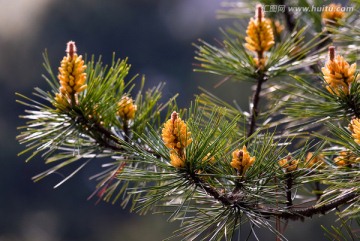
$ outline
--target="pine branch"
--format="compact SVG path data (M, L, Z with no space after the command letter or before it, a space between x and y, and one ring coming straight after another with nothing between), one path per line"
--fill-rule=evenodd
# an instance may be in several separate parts
M123 207L131 203L131 209L143 214L149 212L172 212L168 220L181 220L183 225L177 234L189 240L194 238L209 240L233 239L235 231L246 222L250 223L251 231L248 236L255 235L254 226L263 227L273 232L279 241L284 239L279 221L272 225L271 219L300 220L337 210L339 217L354 218L360 214L359 164L360 160L360 87L355 64L349 64L347 58L356 63L359 58L347 44L357 45L359 41L354 36L360 31L356 26L355 12L341 19L336 18L344 15L340 10L332 20L333 13L323 13L328 16L322 19L315 13L302 14L297 23L287 5L284 12L288 30L281 34L281 23L267 17L258 4L255 16L250 19L245 36L236 27L224 32L224 41L217 47L200 40L195 58L200 62L198 71L219 75L227 80L248 81L255 85L250 105L250 114L241 110L235 101L233 106L205 90L189 108L178 112L173 98L164 104L160 104L162 83L145 92L142 78L139 93L134 95L135 77L125 81L130 68L126 60L113 60L109 68L103 66L100 59L95 63L93 56L87 65L77 53L74 42L69 42L56 79L46 55L44 66L49 75L45 78L51 89L50 93L37 88L34 94L40 101L20 95L19 103L29 108L22 117L28 120L17 139L27 147L22 153L30 153L28 160L39 154L53 167L33 178L38 180L55 172L68 165L82 161L76 169L61 181L57 186L72 177L89 162L95 158L111 158L110 163L103 163L104 170L93 176L99 183L91 197L97 195L102 200L115 202L120 200ZM340 43L339 56L335 56L334 47L330 48L329 57L321 71L314 65L326 59L325 52L329 38ZM314 184L322 187L321 195L314 197L311 188ZM301 27L305 18L313 19L315 26ZM285 1L279 0L278 4L285 5ZM327 36L320 30L324 26ZM302 194L293 196L294 191ZM163 124L164 115L168 120ZM317 75L322 75L320 82Z
M120 152L124 151L124 148L122 147L122 143L118 137L117 137L98 122L91 122L85 117L83 112L79 109L77 108L73 108L73 110L76 115L72 116L73 115L70 116L76 125L82 125L85 130L84 132L87 132L87 134L96 140L99 144L100 145L106 148L108 148L116 152Z
M259 108L260 96L262 85L267 79L266 75L263 73L259 73L258 81L257 84L253 99L252 106L250 124L249 130L247 136L249 137L254 133L256 126L256 120L258 116L259 112Z
M286 173L285 177L286 187L285 192L286 190L286 194L287 204L286 202L287 207L291 207L293 205L292 198L292 194L291 189L292 191L293 181L292 174L290 173Z
M295 24L296 26L295 19L293 14L294 13L289 11L289 6L284 3L286 3L285 0L279 0L278 3L280 5L285 6L285 9L284 14L288 30L291 32L295 29Z
M233 208L238 208L241 210L249 210L262 216L269 217L277 217L288 220L303 220L305 217L310 218L317 214L324 214L333 209L346 204L350 204L356 201L358 197L358 193L353 191L346 191L339 194L339 197L327 203L323 204L317 204L309 207L299 208L295 208L290 206L286 209L278 209L266 207L262 205L254 204L256 205L249 205L243 202L244 197L241 193L235 192L237 193L232 192L224 194L222 194L217 190L202 180L193 173L188 173L187 179L188 178L199 188L205 191L206 193L222 203L225 206L229 206Z

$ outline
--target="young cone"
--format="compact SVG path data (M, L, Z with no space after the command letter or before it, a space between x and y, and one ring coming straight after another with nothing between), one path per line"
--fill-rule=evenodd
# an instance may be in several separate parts
M291 160L291 157L289 156L286 158L282 159L279 161L278 162L279 166L285 170L285 172L290 172L295 171L298 167L298 165L299 161L297 160Z
M325 7L325 9L321 15L323 23L326 25L328 24L332 25L336 25L337 21L345 17L345 12L341 10L341 4L336 4L332 3Z
M356 118L352 119L349 125L349 128L352 133L352 135L356 143L360 144L360 120L359 118Z
M76 47L75 42L69 41L67 44L67 48L66 50L67 56L65 56L61 62L61 66L59 68L59 73L58 77L60 84L59 93L56 94L55 100L57 105L62 106L66 106L68 102L72 105L76 105L75 100L76 100L75 96L79 93L83 91L87 88L86 81L86 75L85 71L87 66L85 65L81 55L79 56L76 52Z
M335 164L340 167L351 167L351 164L354 163L359 163L360 159L359 157L358 157L353 153L347 150L348 151L343 151L339 152L338 156L335 158L334 159Z
M135 114L137 110L137 105L134 104L132 98L131 98L127 96L123 96L117 105L118 105L117 115L125 121L134 119L135 118Z
M232 154L232 160L230 164L231 166L237 170L239 175L242 176L243 176L248 169L248 168L252 166L255 161L255 157L251 157L250 154L247 150L246 146L244 145L242 149L236 149Z
M174 111L171 116L171 117L164 125L162 132L162 138L166 147L171 148L170 153L171 165L177 168L185 167L185 149L192 141L191 136L191 132L188 133L187 126L183 120L179 116L178 118L178 114Z
M258 66L263 66L265 61L264 52L269 50L274 44L274 36L273 31L272 24L271 20L263 17L263 13L262 6L258 5L256 9L257 11L255 18L251 18L248 25L246 33L247 33L247 37L245 37L246 42L245 46L248 50L253 51L257 53L257 58L254 58Z
M338 55L335 58L335 49L332 45L329 49L329 59L326 63L322 70L323 75L325 80L327 84L326 89L331 93L339 96L342 94L349 95L349 91L351 84L355 79L356 63L355 63L350 66L348 62L346 62L342 56Z

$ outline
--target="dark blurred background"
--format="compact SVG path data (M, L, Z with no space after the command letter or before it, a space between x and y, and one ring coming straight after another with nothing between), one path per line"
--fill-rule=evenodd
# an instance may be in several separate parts
M243 90L249 86L240 84L238 89L230 81L216 90L211 87L222 78L193 72L194 54L195 49L192 45L199 37L212 43L222 38L218 27L227 25L230 21L216 20L216 12L220 7L220 0L110 0L106 1L94 0L0 0L0 128L1 132L0 145L0 241L112 241L127 240L131 241L160 240L171 235L177 225L166 223L166 216L157 215L139 216L122 209L119 205L106 203L95 205L96 199L87 201L87 197L93 192L95 184L87 179L94 174L98 163L94 163L54 191L53 187L63 178L58 175L51 176L35 184L31 181L31 177L47 169L40 157L35 158L29 163L25 163L25 156L16 156L24 147L19 145L15 138L20 132L15 128L25 123L17 117L24 112L24 107L15 103L15 91L30 96L34 87L48 88L41 76L44 71L42 67L42 53L46 48L55 71L64 54L66 42L73 39L77 44L79 53L102 55L104 63L110 63L114 51L119 58L129 57L132 68L131 75L138 73L146 75L148 87L164 81L168 83L164 91L164 100L179 92L180 96L177 102L183 107L188 106L194 95L199 92L197 87L202 86L230 101L235 98L237 101L248 100L249 93ZM300 222L289 227L290 232L295 232L289 240L319 240L323 238L318 224L311 223L299 230ZM313 239L306 239L306 232L310 235Z

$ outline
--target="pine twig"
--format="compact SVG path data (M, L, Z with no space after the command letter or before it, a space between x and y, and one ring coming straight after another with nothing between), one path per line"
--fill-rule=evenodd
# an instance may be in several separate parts
M340 193L338 198L336 198L332 201L322 205L313 205L308 207L296 208L292 208L290 207L285 209L280 207L272 208L257 204L248 204L243 200L245 197L243 193L239 192L235 193L231 192L229 193L223 194L219 191L200 178L194 173L189 172L185 174L185 177L189 179L198 187L205 191L209 195L220 202L225 206L229 206L234 208L250 210L253 212L265 217L277 217L286 220L304 220L304 218L309 218L317 214L324 214L329 211L342 205L347 204L354 203L358 195L354 190L347 192Z
M292 205L292 195L291 188L292 190L293 181L292 174L290 173L286 173L285 177L286 181L285 179L286 185L286 191L287 207L291 207Z
M292 32L294 30L296 23L295 25L295 21L293 13L289 11L289 9L288 5L285 4L285 0L279 0L279 4L285 6L284 17L285 15L286 24L289 31L290 32Z
M254 132L256 128L256 122L259 112L260 92L261 94L262 85L267 79L266 75L265 74L261 72L258 77L256 89L254 93L254 94L252 102L251 114L250 125L249 130L247 136L250 137Z

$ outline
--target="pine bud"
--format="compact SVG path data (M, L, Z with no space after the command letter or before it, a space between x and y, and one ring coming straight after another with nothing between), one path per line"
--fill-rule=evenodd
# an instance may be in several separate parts
M317 154L319 155L314 156L313 152L308 152L306 158L306 167L309 168L318 167L323 165L324 163L324 156L321 154Z
M204 163L213 164L217 161L216 160L214 156L211 156L211 153L208 153L202 160Z
M346 62L342 56L338 55L335 58L335 49L332 45L329 49L329 59L326 63L322 70L323 75L325 80L328 85L326 87L329 92L338 96L342 94L348 95L351 84L355 79L356 63L352 64L351 66Z
M87 88L86 81L86 75L85 71L87 66L85 65L81 55L79 56L77 55L75 42L69 40L66 50L67 56L64 57L59 68L59 72L58 77L60 84L59 93L56 94L55 101L54 105L60 108L69 104L75 105L76 99L77 94L83 91Z
M177 113L173 112L171 119L168 120L165 124L163 129L162 130L162 138L164 142L167 147L175 150L179 150L184 148L188 146L192 141L191 136L191 132L187 132L187 126L184 121L179 118Z
M295 171L298 167L298 165L299 161L297 160L292 159L289 155L287 158L279 160L278 162L279 166L285 170L285 172L290 172Z
M185 167L185 160L182 159L176 151L170 151L170 163L173 167L177 168L181 168Z
M353 153L347 150L346 151L342 151L338 153L340 154L335 158L334 159L336 165L340 167L350 167L352 163L358 163L360 162L360 158L356 155Z
M84 73L85 69L86 69L86 65L84 65L84 60L82 60L82 55L78 56L76 52L76 47L74 41L68 42L66 51L68 56L65 56L61 62L61 66L59 68L59 73L58 78L61 84L60 91L63 95L74 95L75 93L79 93L85 90L87 86L85 83L86 81L86 73Z
M275 31L278 35L282 33L285 28L286 27L282 24L281 23L281 22L277 20L273 22L273 25L274 33Z
M246 34L247 32L247 36L245 39L247 43L245 45L246 48L251 51L255 51L258 55L258 59L262 59L264 52L269 50L274 44L274 38L271 20L263 17L262 5L257 5L257 13L255 17L250 19L247 29Z
M171 114L171 118L164 124L162 131L162 138L164 142L165 146L171 149L170 154L171 164L175 167L179 168L184 166L185 164L184 150L192 141L191 136L191 132L188 132L187 126L185 122L181 119L175 111Z
M57 109L59 110L69 105L67 104L70 103L71 100L66 96L60 93L56 93L56 95L54 99L55 99L55 101L54 105L59 108Z
M342 19L345 15L345 12L341 10L341 4L336 4L332 3L325 7L325 9L321 15L323 23L326 25L328 24L332 25L336 25L338 20Z
M360 144L360 120L359 118L356 118L352 119L349 125L349 129L351 132L355 142L358 144Z
M135 118L135 114L138 106L133 103L133 99L127 96L123 96L117 105L118 105L117 115L125 121L134 119Z
M242 149L237 149L233 152L232 153L232 160L230 164L230 165L238 171L239 175L244 175L248 168L252 166L255 161L255 157L250 157L250 155L245 145L244 145Z

